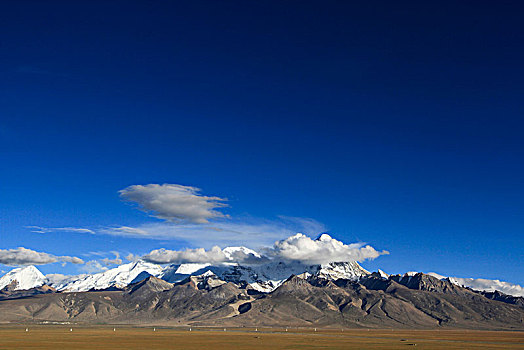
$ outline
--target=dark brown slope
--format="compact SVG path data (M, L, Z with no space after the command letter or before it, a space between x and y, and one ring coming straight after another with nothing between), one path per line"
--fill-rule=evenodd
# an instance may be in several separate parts
M129 286L123 291L110 291L67 293L59 293L0 301L0 322L16 322L69 321L95 323L131 323L168 322L184 324L203 319L211 320L226 316L235 312L233 305L239 301L243 303L248 296L234 284L226 283L209 290L200 288L190 279L185 283L173 285L154 277L150 277L145 280Z
M502 302L491 300L474 291L454 285L446 280L440 280L428 275L418 274L409 279L400 279L398 283L394 277L385 282L387 286L385 290L388 294L398 299L405 300L419 310L438 321L439 326L481 329L523 329L524 309ZM365 285L373 289L377 285L376 278L372 276L361 281Z
M275 323L300 326L333 326L356 327L434 327L438 326L438 322L406 302L389 295L382 291L370 290L359 284L349 281L340 281L336 284L330 281L306 281L297 277L292 277L268 296L254 303L252 310L238 317L243 322L253 322L263 325L270 325Z
M497 291L492 292L488 292L480 291L478 293L489 299L499 301L510 304L516 305L521 307L524 308L524 297L519 297L510 295Z
M176 284L173 288L152 294L146 289L136 289L122 298L121 304L116 305L122 310L126 310L127 314L132 313L136 319L146 323L153 322L160 320L169 322L185 324L205 319L210 321L230 314L235 311L230 305L237 302L241 296L245 297L245 290L241 290L235 285L231 283L225 283L214 288L210 289L203 288L199 289L199 285L194 278L189 278L182 283ZM119 321L135 323L137 321L124 317ZM129 306L133 306L132 311Z
M119 323L142 324L154 323L237 326L276 326L417 328L451 327L477 329L515 329L524 330L524 308L485 297L481 294L426 275L420 274L408 279L391 278L386 280L374 274L357 282L346 280L331 281L319 278L302 279L296 276L291 277L271 294L253 294L244 288L212 278L192 277L174 285L154 277L150 277L121 291L108 291L77 293L57 293L0 301L0 321L18 322L65 321L96 323Z

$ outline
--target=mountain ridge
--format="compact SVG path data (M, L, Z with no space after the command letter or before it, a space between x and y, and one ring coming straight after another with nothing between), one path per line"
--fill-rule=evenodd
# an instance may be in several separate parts
M11 291L6 288L0 295L0 322L58 322L152 324L226 326L245 326L358 327L433 328L437 327L458 328L524 330L524 298L512 298L499 294L493 295L475 291L423 273L387 276L378 272L370 273L354 278L335 278L339 275L320 273L314 273L292 274L270 292L261 292L248 283L226 281L210 270L198 275L190 275L174 284L151 275L119 289L78 292L58 292L45 285L24 291ZM133 267L119 270L133 271ZM332 266L340 268L339 263Z
M171 283L179 282L190 276L199 276L205 273L211 273L225 281L248 284L259 292L266 293L273 291L291 275L320 276L330 279L345 279L356 280L371 273L364 269L356 262L344 262L315 265L310 265L294 262L285 262L279 261L256 265L226 264L215 265L203 263L197 263L173 264L163 267L159 265L138 260L95 274L72 276L44 275L34 266L13 269L0 278L0 290L9 286L13 290L26 290L47 285L59 291L80 292L94 290L122 289L131 284L142 280L150 276L154 276ZM445 283L451 290L455 286L461 286L491 294L493 298L508 300L512 299L514 303L521 303L518 298L524 296L524 290L521 286L495 280L458 278L442 276L434 273L423 274L429 276L435 280L428 280L429 277L424 277L427 283L434 285ZM376 274L383 278L393 277L397 281L411 281L418 273L410 272L403 275L388 275L380 269ZM245 253L255 252L243 247L232 247L231 251L241 251Z
M378 273L367 275L357 280L341 279L329 279L318 275L304 276L292 275L270 293L260 293L248 285L241 285L220 280L212 272L199 276L190 276L174 285L152 275L121 290L80 292L55 292L0 300L0 322L27 323L53 322L147 324L218 326L274 326L381 328L455 328L524 330L524 306L497 300L463 287L451 285L426 274L417 274L413 279L392 277L385 279Z

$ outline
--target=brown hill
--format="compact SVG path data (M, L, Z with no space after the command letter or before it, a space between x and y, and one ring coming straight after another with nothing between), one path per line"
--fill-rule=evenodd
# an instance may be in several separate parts
M387 280L373 274L357 282L346 280L333 281L317 277L306 279L293 275L271 294L255 293L243 286L218 280L215 276L190 278L174 285L151 276L120 291L105 291L74 293L56 293L17 297L0 301L0 322L24 322L63 321L93 323L161 324L182 325L266 326L354 327L393 328L423 328L448 327L479 329L513 329L524 330L524 308L519 305L492 299L481 294L423 274L418 274L409 279L404 279L393 276Z

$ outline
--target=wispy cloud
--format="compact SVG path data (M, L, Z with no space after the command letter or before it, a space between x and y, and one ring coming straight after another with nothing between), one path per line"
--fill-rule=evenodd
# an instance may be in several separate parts
M326 226L310 218L295 218L283 217L272 220L248 218L219 221L207 224L175 224L167 222L142 224L136 227L125 226L111 227L100 230L101 233L119 236L168 240L177 240L186 242L191 246L209 248L215 245L221 246L232 245L245 245L251 247L255 247L271 245L276 241L290 236L299 231L309 235L317 235L326 231Z
M94 256L99 258L88 261L89 267L84 267L83 271L96 269L101 270L97 265L104 266L119 265L123 263L123 261L121 258L121 253L113 250L114 251L90 251L92 252L82 254L83 256L88 257L92 257ZM110 258L111 255L114 255L114 258Z
M313 240L309 236L316 236L327 231L323 224L311 218L280 216L272 220L249 217L238 217L232 218L217 210L226 207L225 198L201 195L199 188L174 184L148 184L130 186L118 192L122 199L137 204L139 209L165 221L144 223L136 226L121 225L97 229L96 233L135 238L179 241L192 249L181 250L157 249L143 256L144 260L157 263L192 262L259 262L261 257L252 254L228 255L222 249L227 246L242 246L263 250L263 259L298 261L309 263L320 263L338 261L361 261L375 258L389 252L376 250L371 246L360 243L347 244L325 235L319 240ZM109 265L122 264L119 252L112 252L116 257L89 261L83 270L100 270ZM45 233L59 231L86 233L95 234L93 230L86 228L69 227L49 228L37 226L29 226L34 232ZM130 254L125 258L130 261L136 260L138 256ZM103 256L107 253L97 255Z
M166 234L161 234L152 228L169 226L170 227L173 225L159 224L145 224L143 228L138 227L122 226L110 227L102 229L101 232L107 234L119 236L147 238L169 238Z
M207 196L200 194L200 188L175 184L148 184L130 186L120 191L120 195L123 200L136 203L140 209L166 221L162 222L151 222L138 225L118 225L94 229L78 227L55 227L27 226L34 232L42 233L57 232L68 232L96 234L106 234L126 237L167 240L176 240L187 243L189 247L203 247L208 249L215 245L221 246L232 245L247 245L253 247L266 246L285 238L297 232L301 232L310 235L317 235L326 231L326 227L314 219L297 217L281 216L274 219L264 219L249 217L240 217L232 218L217 210L227 206L225 198L214 196Z
M83 260L77 257L67 256L57 256L43 252L39 252L22 247L18 247L20 248L4 250L0 249L0 264L13 266L18 265L41 265L59 262L77 264L84 264Z
M103 264L96 260L92 260L87 262L79 269L83 272L90 274L106 271L108 270L108 267L104 266Z
M121 198L127 201L137 203L139 209L155 217L174 222L183 223L206 224L211 219L227 217L226 215L215 209L226 207L225 203L226 199L215 196L204 196L199 193L201 190L195 187L172 184L150 184L146 185L133 185L119 191Z
M118 265L122 264L122 258L121 260L120 255L118 252L115 251L112 253L116 256L112 259L106 258L101 259L101 260L106 266L113 265Z
M125 258L126 260L131 262L135 262L141 259L140 255L136 255L132 253L130 253L125 256Z
M70 232L81 233L96 234L93 230L85 228L69 227L56 227L52 228L37 226L26 226L26 228L29 228L32 232L39 233L63 232Z

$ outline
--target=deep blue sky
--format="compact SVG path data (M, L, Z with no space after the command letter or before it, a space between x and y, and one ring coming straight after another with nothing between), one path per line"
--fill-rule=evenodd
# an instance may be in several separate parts
M411 270L434 271L450 276L495 278L524 284L521 266L524 259L524 43L523 7L519 1L477 1L419 2L271 1L260 3L240 1L17 1L3 4L0 19L0 249L23 247L54 254L80 256L91 251L116 251L142 254L154 248L183 248L176 242L59 232L44 234L33 233L24 226L101 228L110 225L135 225L153 219L121 202L117 191L134 184L169 183L197 186L205 193L229 198L227 214L271 219L281 215L313 218L326 225L331 235L347 243L363 241L391 253L362 265L395 273ZM61 267L56 264L41 267L44 272L58 271Z

